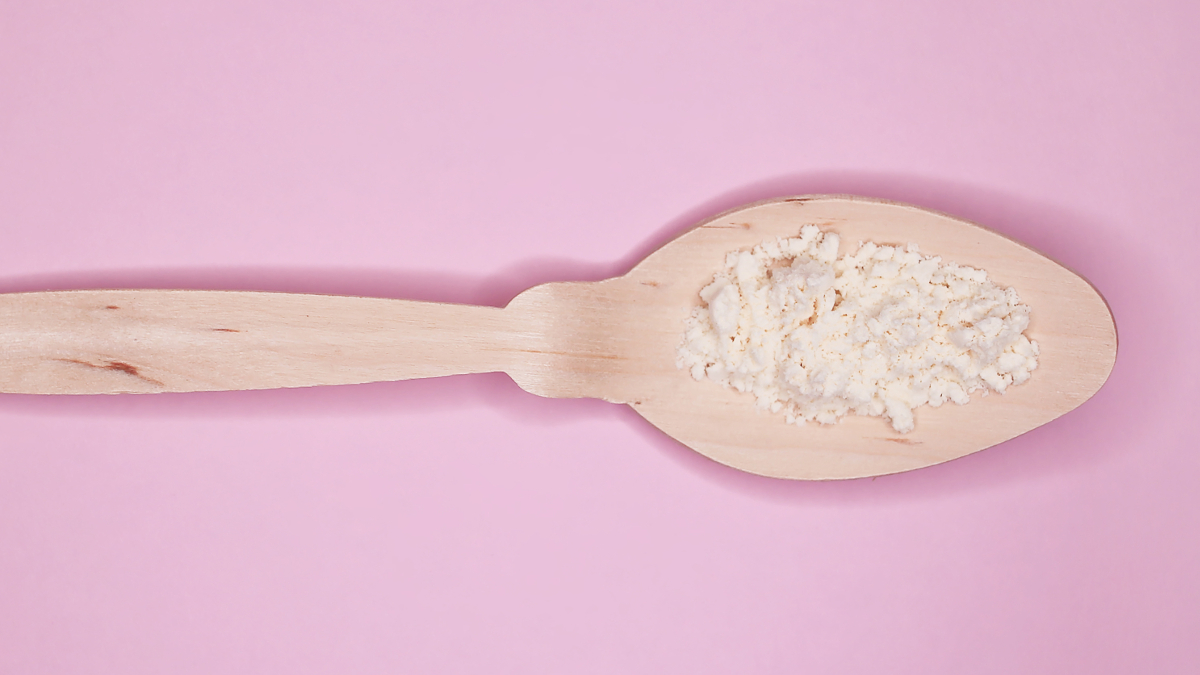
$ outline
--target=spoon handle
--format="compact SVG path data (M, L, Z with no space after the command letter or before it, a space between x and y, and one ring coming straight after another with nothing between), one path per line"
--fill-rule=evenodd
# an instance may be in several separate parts
M19 293L0 295L0 392L46 394L135 393L259 389L384 381L506 370L514 355L511 313L499 308L372 298L233 291L114 290Z

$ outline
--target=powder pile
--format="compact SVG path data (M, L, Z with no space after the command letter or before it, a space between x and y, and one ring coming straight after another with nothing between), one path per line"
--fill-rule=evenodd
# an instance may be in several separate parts
M913 410L920 405L966 404L975 390L1003 392L1008 386L1024 383L1037 366L1038 345L1023 334L1029 323L1029 306L1021 304L1015 290L989 282L986 272L921 254L915 244L899 247L862 242L856 252L838 258L839 237L808 224L797 237L764 242L751 250L728 253L724 269L699 293L704 303L687 319L684 340L678 351L677 365L697 379L709 379L755 396L758 408L784 414L789 422L801 424L809 420L831 425L849 413L886 417L897 432L910 432L915 426Z

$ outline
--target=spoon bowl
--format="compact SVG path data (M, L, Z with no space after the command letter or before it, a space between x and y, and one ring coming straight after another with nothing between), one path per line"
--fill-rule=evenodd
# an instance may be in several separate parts
M143 290L28 293L0 295L0 392L64 394L248 389L342 384L504 370L526 391L545 397L592 397L629 405L657 428L709 458L743 471L784 479L838 479L883 475L938 464L1000 443L1048 422L1082 404L1104 384L1115 361L1117 341L1113 318L1102 297L1086 280L1030 248L977 225L917 207L858 197L817 195L759 202L710 218L651 254L626 274L605 281L551 283L525 290L504 309L383 299L271 293ZM753 397L692 376L675 365L685 321L729 253L778 237L794 237L808 223L839 235L844 250L860 241L899 245L916 242L922 253L985 270L998 285L1014 287L1032 311L1028 335L1040 344L1039 366L1029 381L1000 395L975 395L970 405L917 408L915 430L901 435L879 418L848 416L835 425L788 425L782 415L757 411Z
M529 317L544 340L537 355L509 372L524 389L546 397L590 396L630 405L656 427L709 458L744 471L781 478L830 479L883 475L937 464L998 444L1046 423L1082 404L1104 384L1115 361L1117 341L1113 318L1101 295L1084 279L1028 247L982 227L946 215L906 205L857 197L811 196L760 202L719 215L688 231L646 258L624 276L595 283L558 283L536 287L520 295L508 307ZM998 285L1015 287L1032 312L1027 334L1040 344L1039 366L1030 380L999 395L976 392L969 406L918 407L916 429L901 435L879 418L848 416L835 425L788 425L782 415L757 411L752 397L707 381L697 381L674 365L685 320L729 251L750 248L767 239L796 236L806 223L840 235L842 252L862 241L899 245L917 243L922 253L985 270Z

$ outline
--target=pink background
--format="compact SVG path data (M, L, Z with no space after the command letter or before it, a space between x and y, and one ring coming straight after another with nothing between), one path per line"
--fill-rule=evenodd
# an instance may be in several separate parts
M1072 415L997 447L942 466L875 480L813 484L761 479L718 466L665 438L627 409L593 400L538 400L500 374L312 390L136 397L0 398L0 673L501 672L624 673L1200 673L1200 504L1197 199L1200 170L1200 12L1192 1L708 3L180 2L0 2L0 290L153 286L326 292L498 304L538 281L608 277L695 221L746 201L794 193L847 192L899 199L973 219L1035 246L1089 277L1111 302L1120 330L1120 357L1108 386Z

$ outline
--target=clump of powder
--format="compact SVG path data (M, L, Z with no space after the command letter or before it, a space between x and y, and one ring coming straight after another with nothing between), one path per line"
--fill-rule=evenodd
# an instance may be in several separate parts
M700 294L704 303L688 317L676 364L698 380L706 378L755 396L758 408L786 415L788 422L815 421L830 425L849 413L887 417L897 432L910 432L915 426L913 410L921 405L966 404L975 390L1004 392L1007 387L1025 382L1037 365L1038 345L1023 334L1029 323L1029 306L1020 303L1016 290L991 283L985 271L942 261L940 257L922 255L914 243L901 247L862 242L856 252L838 258L839 237L807 224L798 237L764 242L751 250L728 253L724 268Z

